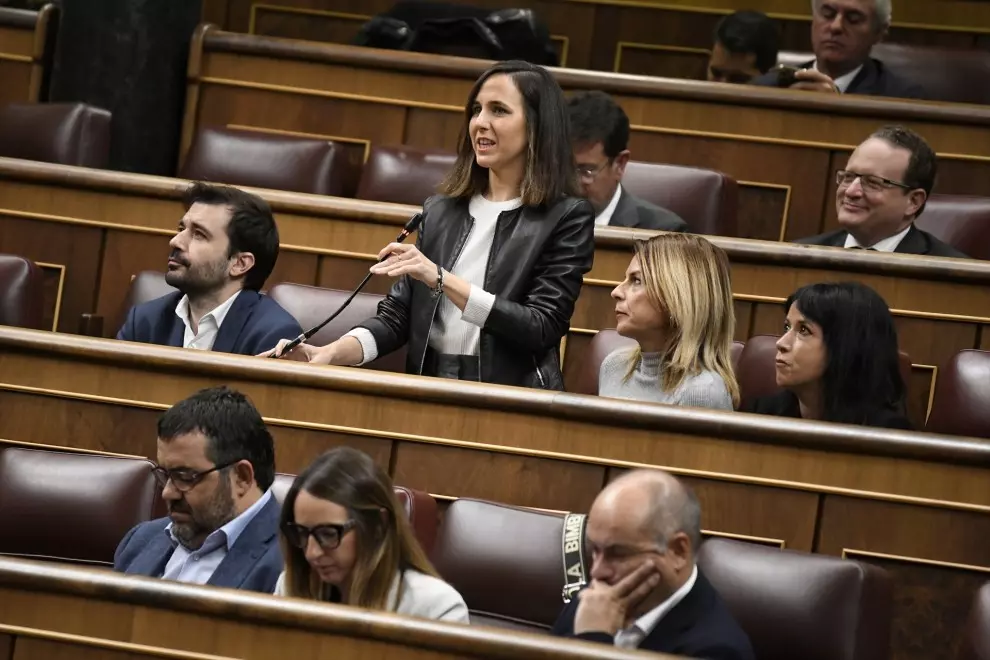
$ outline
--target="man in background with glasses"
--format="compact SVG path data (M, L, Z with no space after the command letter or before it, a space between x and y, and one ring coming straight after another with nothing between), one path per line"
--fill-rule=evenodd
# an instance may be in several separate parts
M125 573L170 579L184 582L272 593L283 565L278 542L280 507L270 490L275 474L273 440L257 410L244 395L224 387L205 389L174 405L159 419L155 475L168 507L169 517L138 524L124 538L116 550L114 569Z
M620 183L630 158L628 143L630 127L627 115L611 97L600 91L576 94L568 103L570 131L579 182L583 194L591 203L596 213L596 225L683 232L687 229L686 222L673 212L635 197L623 189Z
M914 221L922 213L934 185L937 167L935 153L921 136L907 128L899 126L888 126L880 129L858 146L849 159L846 168L836 173L836 204L838 223L843 229L796 241L807 244L944 257L969 258L965 254L915 226Z

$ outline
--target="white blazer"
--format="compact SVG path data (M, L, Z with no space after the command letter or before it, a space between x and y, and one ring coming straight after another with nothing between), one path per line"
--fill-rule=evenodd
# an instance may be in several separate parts
M396 602L399 590L400 576L396 577L388 596L389 607L388 611L400 614L441 621L452 622L469 623L468 609L462 597L452 586L440 579L412 569L406 569L401 573L402 599ZM287 596L284 582L285 572L279 576L273 593L278 596Z

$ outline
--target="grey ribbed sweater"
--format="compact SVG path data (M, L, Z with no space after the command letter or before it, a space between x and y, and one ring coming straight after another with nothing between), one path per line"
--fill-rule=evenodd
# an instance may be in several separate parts
M685 379L679 387L670 392L663 392L659 387L660 353L643 353L636 369L627 381L623 381L631 354L628 349L620 349L606 356L601 365L599 380L599 395L604 397L630 399L649 402L727 410L733 410L731 397L721 376L711 371L704 371Z

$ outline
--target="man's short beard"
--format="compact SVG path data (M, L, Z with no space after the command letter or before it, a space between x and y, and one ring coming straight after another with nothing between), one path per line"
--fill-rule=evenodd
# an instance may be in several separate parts
M209 535L236 517L236 513L233 498L230 487L230 476L226 473L218 485L213 498L197 511L190 509L184 512L189 514L191 518L190 522L178 523L172 522L172 532L182 545L191 550L198 549Z
M198 267L186 266L183 273L168 271L164 274L166 283L183 293L191 297L201 296L218 290L227 282L227 269L228 261L224 259L215 263Z

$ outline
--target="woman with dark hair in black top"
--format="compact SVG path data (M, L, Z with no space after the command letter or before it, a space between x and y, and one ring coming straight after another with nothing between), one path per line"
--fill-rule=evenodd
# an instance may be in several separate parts
M776 344L776 383L783 391L757 400L743 409L748 412L897 429L913 429L905 414L906 387L900 371L896 330L887 303L873 290L859 282L813 284L801 288L787 299L784 332Z

